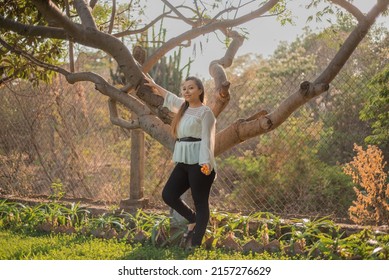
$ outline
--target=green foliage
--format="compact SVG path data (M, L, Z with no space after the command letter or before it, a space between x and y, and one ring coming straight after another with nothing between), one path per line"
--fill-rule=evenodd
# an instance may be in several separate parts
M17 49L28 53L38 59L47 63L55 65L59 63L64 54L65 45L61 40L49 39L38 37L27 37L8 31L3 31L1 37L4 40L11 46L16 46ZM53 73L31 63L20 55L13 53L1 46L0 68L3 68L4 75L13 78L20 78L28 80L36 86L41 79L46 82L50 81L53 77ZM29 1L11 1L7 0L0 6L0 14L11 20L17 19L21 23L26 24L48 26L34 5Z
M272 14L277 15L277 19L280 23L283 26L287 24L293 24L293 22L292 11L288 10L287 3L287 1L278 1L278 3L269 11L271 15Z
M18 203L5 201L0 201L0 259L154 259L189 259L193 260L218 259L224 260L231 259L350 259L358 258L363 259L387 259L389 239L387 234L377 231L365 230L358 233L346 236L340 227L326 217L311 220L307 219L295 219L285 223L283 219L270 213L260 212L245 216L236 213L220 212L212 212L209 229L216 241L208 250L201 248L187 251L174 245L169 237L170 225L168 217L162 214L149 213L139 210L133 215L128 213L108 214L87 218L90 214L77 206L67 207L56 203L42 204L32 207ZM220 246L223 242L223 236L232 236L241 246L250 240L256 240L265 245L272 241L278 241L278 253L272 253L268 250L260 252L233 250ZM63 223L62 215L80 225L79 230L65 234L50 232L43 234L33 229L39 226L39 221L47 221L49 216L58 223ZM98 239L87 233L86 227L93 229L109 229L116 228L120 234L109 237L102 235ZM142 229L149 232L147 240L141 241L132 240L133 235L121 235L124 230L137 230ZM294 251L290 251L290 245L298 244ZM83 222L75 217L82 213Z
M389 147L389 66L384 69L374 77L369 84L369 88L370 90L366 92L367 101L360 113L360 118L364 121L369 121L373 130L371 135L367 136L365 140L369 144L373 144L378 145L382 147Z
M39 36L30 36L20 35L14 32L4 31L0 37L10 45L15 47L17 51L22 51L45 63L53 65L58 65L66 63L68 42L67 40L51 39L43 38ZM10 51L1 46L0 49L1 56L0 61L0 68L5 77L25 79L37 86L40 81L46 82L50 82L54 76L53 72L38 66L32 63L19 54ZM0 14L7 19L14 20L28 26L55 26L55 22L47 22L42 15L31 1L16 1L4 0L0 8ZM111 32L114 33L130 28L134 28L139 21L136 17L144 12L144 5L139 0L132 1L128 4L118 4L115 15L115 23ZM95 6L92 12L95 22L100 31L108 31L112 9L112 4L105 1L99 1ZM54 2L65 15L66 12L66 1L60 0ZM75 23L79 20L70 2L69 9L69 15ZM76 49L76 55L79 50L83 51L82 47Z
M332 22L331 16L335 15L338 18L342 17L346 17L350 18L352 17L347 14L345 14L341 8L337 5L336 5L330 2L332 1L320 0L311 0L306 6L307 9L316 8L317 10L315 14L311 15L307 18L307 22L311 22L314 18L316 22L322 22L324 19L329 22L332 23Z
M11 202L4 200L0 200L0 219L4 228L23 231L24 232L30 232L54 230L60 226L73 227L80 227L85 224L89 211L82 207L81 207L79 203L71 203L70 205L66 206L57 202L43 203L32 206L27 206L21 203Z
M358 47L351 58L332 84L330 90L330 95L327 97L323 97L324 101L323 103L326 109L319 113L326 125L323 132L324 136L321 140L321 150L319 153L321 159L330 164L345 163L351 160L353 155L352 151L354 143L363 143L365 138L370 136L374 128L368 120L360 117L369 98L369 96L376 97L378 92L374 86L369 85L372 78L377 73L377 69L382 69L387 62L386 55L387 51L388 31L378 27L370 30L366 38ZM352 29L355 23L344 17L345 18L338 18L338 23L330 27L319 35L318 40L315 44L326 47L322 51L322 60L327 54L332 55Z
M63 185L61 181L57 179L53 182L52 183L50 187L52 194L49 198L55 200L61 200L65 194L64 190L63 189Z

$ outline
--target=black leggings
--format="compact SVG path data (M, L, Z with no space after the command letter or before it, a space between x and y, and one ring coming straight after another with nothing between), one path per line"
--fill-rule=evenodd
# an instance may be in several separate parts
M178 163L175 167L170 176L162 192L162 197L166 204L172 208L182 216L190 223L196 223L196 225L192 240L192 245L197 246L201 245L202 239L205 233L210 216L209 203L208 201L211 187L215 177L215 173L213 170L210 175L206 175L201 172L201 166L198 164L190 164ZM181 195L185 193L190 187L194 203L195 211L194 211L185 203L180 199Z

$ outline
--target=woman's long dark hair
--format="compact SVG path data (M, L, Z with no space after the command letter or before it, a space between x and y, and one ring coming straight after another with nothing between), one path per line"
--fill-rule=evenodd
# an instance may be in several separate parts
M177 137L177 127L182 117L189 106L189 104L186 100L182 105L178 112L174 118L172 122L172 132L175 137ZM191 76L190 76L186 78L185 81L189 81L190 80L194 81L197 86L202 92L199 97L201 102L204 102L204 94L205 96L204 86L202 82L199 78Z

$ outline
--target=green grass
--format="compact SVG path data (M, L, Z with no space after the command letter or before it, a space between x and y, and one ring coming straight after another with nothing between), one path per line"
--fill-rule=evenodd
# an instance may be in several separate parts
M20 233L2 230L0 233L0 259L7 259L26 260L33 259L45 260L50 259L62 260L69 259L119 259L132 249L130 245L123 243L116 242L112 240L104 240L94 239L77 235L52 235L30 236Z
M151 244L131 244L113 239L107 240L75 234L71 235L60 234L40 235L31 235L0 229L0 259L5 260L137 260L176 260L180 259L201 260L209 259L212 260L229 260L264 259L281 259L277 256L266 253L260 254L246 254L235 252L230 252L219 249L208 251L204 249L197 249L192 252L187 252L177 246L173 246L164 248L156 247Z

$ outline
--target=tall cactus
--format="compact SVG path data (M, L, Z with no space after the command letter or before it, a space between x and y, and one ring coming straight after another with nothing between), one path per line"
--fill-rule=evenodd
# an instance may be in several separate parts
M150 74L156 82L168 90L173 92L177 92L180 86L184 76L185 78L189 74L192 61L189 59L187 63L181 68L182 48L180 47L178 51L174 51L172 55L167 56L161 58L159 62L155 65L150 72ZM164 43L166 38L166 29L162 28L162 24L156 36L154 28L152 34L154 39L151 44L148 44L144 46L146 48L149 55L152 53ZM149 42L147 39L145 42Z

